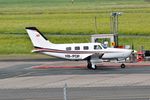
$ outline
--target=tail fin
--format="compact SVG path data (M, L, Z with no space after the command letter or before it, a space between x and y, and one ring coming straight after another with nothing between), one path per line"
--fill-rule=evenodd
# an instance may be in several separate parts
M47 38L35 27L26 27L26 30L31 40L33 45L35 46L33 47L40 47L45 48L49 47L49 45L53 43L49 42Z

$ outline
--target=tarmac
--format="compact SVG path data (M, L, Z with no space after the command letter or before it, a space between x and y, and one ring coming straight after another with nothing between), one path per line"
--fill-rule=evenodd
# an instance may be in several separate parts
M69 61L57 59L49 60L51 59L45 59L39 58L41 59L19 60L0 60L0 89L10 89L31 88L59 88L63 87L65 83L67 83L69 88L70 87L102 87L123 86L150 86L150 62L129 63L125 63L127 67L123 69L121 67L120 69L120 64L116 63L109 62L105 62L98 65L98 69L96 70L90 70L86 68L86 61Z
M34 58L23 57L19 58L15 57L9 58L0 59L0 100L63 100L63 89L65 84L67 84L69 98L72 100L129 100L149 100L150 96L150 62L126 63L126 68L122 69L118 63L106 62L98 64L98 70L90 70L86 68L86 61L69 61L53 58L52 59L41 57L43 58L32 57Z

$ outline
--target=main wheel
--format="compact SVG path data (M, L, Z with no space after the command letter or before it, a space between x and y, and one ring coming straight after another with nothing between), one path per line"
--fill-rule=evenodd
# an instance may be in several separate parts
M92 64L89 60L87 63L87 68L89 69L96 70L97 68L97 66L96 65L92 65Z
M127 66L125 64L120 64L122 65L119 67L124 68Z
M90 61L87 62L87 68L89 69L93 69L91 67L92 65Z
M92 71L93 70L96 70L98 68L96 67L98 66L95 65L91 66Z

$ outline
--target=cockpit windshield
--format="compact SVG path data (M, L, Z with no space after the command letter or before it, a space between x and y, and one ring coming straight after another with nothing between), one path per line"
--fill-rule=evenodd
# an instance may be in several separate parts
M106 44L102 44L102 46L105 50L107 47L107 45Z

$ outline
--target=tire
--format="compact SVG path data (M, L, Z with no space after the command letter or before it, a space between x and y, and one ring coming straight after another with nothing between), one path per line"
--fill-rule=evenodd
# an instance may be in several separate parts
M95 64L93 69L92 67L92 64L89 60L88 62L87 67L89 69L96 70L97 68L97 66Z
M93 70L96 70L97 68L97 66L95 64L93 69L91 65L91 69Z
M119 67L124 68L127 66L125 64L120 64L122 65Z
M87 67L88 69L92 69L91 65L92 67L92 65L90 61L87 62Z

